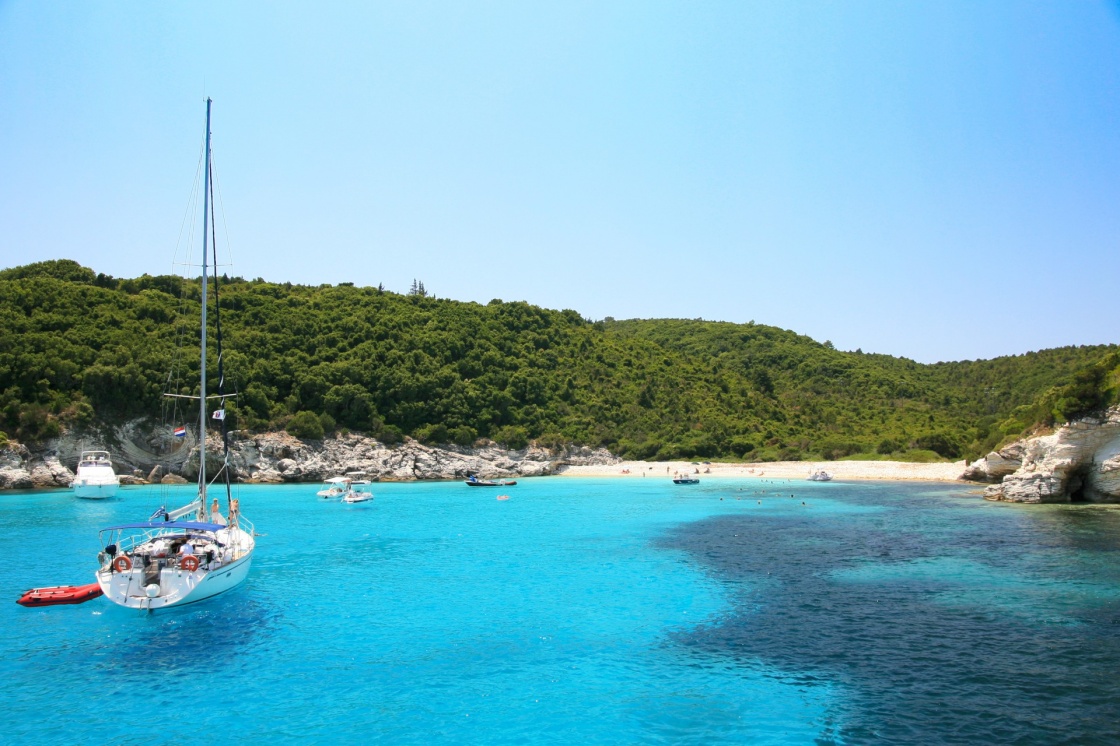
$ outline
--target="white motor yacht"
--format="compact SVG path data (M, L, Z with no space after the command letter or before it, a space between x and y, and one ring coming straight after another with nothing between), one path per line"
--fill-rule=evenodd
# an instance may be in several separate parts
M71 484L76 497L88 499L101 499L113 497L117 492L119 485L119 478L114 471L108 451L92 450L94 451L82 451L79 461L75 478Z

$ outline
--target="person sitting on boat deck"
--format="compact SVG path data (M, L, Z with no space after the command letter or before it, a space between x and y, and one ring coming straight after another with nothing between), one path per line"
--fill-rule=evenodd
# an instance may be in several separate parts
M180 548L179 553L182 556L193 556L195 553L194 548L189 540L184 542Z
M210 511L210 522L214 524L223 525L227 525L226 520L222 515L220 511L219 502L217 498L213 499Z

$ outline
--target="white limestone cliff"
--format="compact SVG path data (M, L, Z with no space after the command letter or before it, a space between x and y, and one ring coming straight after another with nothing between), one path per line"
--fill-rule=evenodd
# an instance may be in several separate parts
M1120 407L1114 407L1101 416L1085 418L1066 424L1050 435L1036 437L1019 442L1022 452L1021 463L1015 471L1002 477L1002 481L987 488L984 494L986 499L1028 503L1062 503L1067 502L1120 503Z
M1013 473L1021 467L1024 447L1022 442L1016 442L1001 449L990 453L985 457L973 463L967 467L961 478L966 480L993 483L1002 481L1004 477Z

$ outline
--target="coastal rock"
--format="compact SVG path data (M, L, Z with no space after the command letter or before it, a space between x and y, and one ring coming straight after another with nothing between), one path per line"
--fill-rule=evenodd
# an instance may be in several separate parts
M361 472L372 480L393 481L463 479L472 474L484 479L547 475L554 472L558 463L615 463L619 460L606 450L575 447L554 452L532 445L520 450L506 450L491 442L477 447L448 446L429 446L408 438L403 444L389 446L367 436L349 434L317 441L301 441L286 433L266 433L245 438L231 445L231 466L241 479L254 482L317 481L352 472Z
M987 487L984 493L986 499L1030 503L1081 502L1102 503L1120 503L1120 407L1113 407L1101 417L1088 417L1066 424L1051 434L1022 441L1022 463L1015 472L1004 477L1001 483Z
M541 476L560 472L571 466L614 465L621 460L605 449L575 446L551 450L531 444L523 449L509 450L487 440L468 447L454 445L430 446L406 437L405 443L388 445L370 437L353 433L316 441L303 441L285 432L253 434L237 431L230 434L229 468L237 481L262 483L315 482L351 472L363 472L370 480L397 481L466 479L470 474L485 479ZM191 434L175 439L170 428L136 420L102 432L68 433L31 451L18 443L0 451L0 488L28 488L34 486L68 486L74 475L62 464L77 460L80 451L92 442L115 444L109 449L122 484L185 483L197 478L199 457L197 441ZM207 473L216 474L223 464L220 439L207 440Z
M21 444L12 443L5 447L0 449L0 488L21 489L32 488L31 474L25 466L31 457L27 448Z
M998 451L994 451L967 467L961 478L966 480L993 483L998 483L1006 476L1011 474L1021 468L1024 448L1021 442L1016 442Z
M0 488L24 489L35 488L69 487L75 474L61 463L55 450L45 450L41 452L33 452L22 444L12 443L0 450Z
M60 463L57 453L48 453L40 460L32 460L30 472L32 485L36 488L70 487L76 474Z

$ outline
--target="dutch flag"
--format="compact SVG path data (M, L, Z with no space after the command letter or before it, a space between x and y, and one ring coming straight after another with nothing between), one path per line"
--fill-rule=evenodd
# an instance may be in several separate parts
M174 436L180 438L185 437L186 433L186 428L181 426L174 429Z

